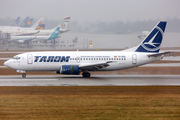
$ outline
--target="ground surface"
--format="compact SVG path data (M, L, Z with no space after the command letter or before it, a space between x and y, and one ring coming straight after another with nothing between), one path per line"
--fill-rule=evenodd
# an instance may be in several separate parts
M138 87L106 86L95 86L97 87L89 86L66 86L56 87L50 86L52 87L0 87L0 102L1 100L0 109L0 116L1 120L4 119L40 119L47 120L51 119L68 120L83 120L87 119L89 120L98 119L103 120L132 119L142 120L147 119L155 119L162 120L167 119L180 120L180 87L174 87L154 86Z

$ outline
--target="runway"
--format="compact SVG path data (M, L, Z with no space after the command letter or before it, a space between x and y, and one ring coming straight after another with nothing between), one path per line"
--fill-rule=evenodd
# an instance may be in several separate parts
M19 75L12 75L10 76L0 76L0 86L179 86L180 84L180 75L93 75L89 78L82 78L82 76L80 75L55 75L27 75L27 77L25 78L23 78Z

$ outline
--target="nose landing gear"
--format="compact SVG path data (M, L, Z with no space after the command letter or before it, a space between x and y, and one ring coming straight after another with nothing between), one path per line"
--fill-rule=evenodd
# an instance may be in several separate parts
M23 72L22 77L25 78L26 76L25 72L24 74Z

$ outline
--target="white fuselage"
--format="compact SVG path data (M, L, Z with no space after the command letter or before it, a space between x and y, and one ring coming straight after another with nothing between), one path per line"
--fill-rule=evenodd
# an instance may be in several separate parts
M35 34L36 36L39 35L37 36L45 35L46 36L51 34L54 30L55 29L47 30L35 30L29 29L31 30L25 29L20 30L22 29L19 30L14 30L8 29L10 30L2 30L1 29L2 33L10 33L12 37L13 36L23 35L30 34Z
M119 70L138 66L153 62L161 59L162 57L163 56L153 57L148 57L147 55L151 54L150 53L132 52L114 51L116 52L106 51L101 51L103 52L95 51L90 52L88 51L66 52L53 51L51 51L53 52L46 51L48 52L33 52L25 53L17 55L20 59L11 59L5 62L5 65L13 69L25 71L59 71L61 66L64 65L70 65L81 66L95 63L99 63L111 61L107 64L110 65L106 67L101 69L103 71Z
M27 41L28 42L32 40L35 41L47 41L50 36L11 36L11 39L8 41L12 42L16 42L23 43Z
M11 26L0 26L0 30L3 31L10 31L23 30L34 30L36 28L29 27L25 27Z

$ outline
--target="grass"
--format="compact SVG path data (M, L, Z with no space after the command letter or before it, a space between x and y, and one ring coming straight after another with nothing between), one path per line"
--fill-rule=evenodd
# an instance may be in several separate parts
M92 119L104 120L132 119L138 120L141 119L156 119L160 120L169 119L180 119L180 87L176 87L168 86L170 87L160 86L147 86L145 87L141 86L137 87L131 86L71 86L60 86L58 87L54 86L48 87L0 87L0 102L1 100L0 109L0 119L40 119L47 120L45 119L74 120L94 120Z

